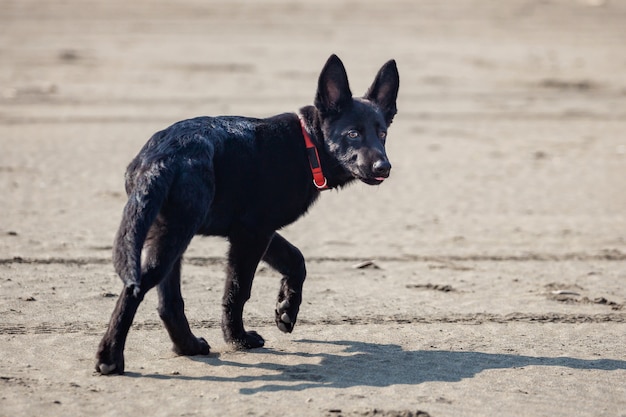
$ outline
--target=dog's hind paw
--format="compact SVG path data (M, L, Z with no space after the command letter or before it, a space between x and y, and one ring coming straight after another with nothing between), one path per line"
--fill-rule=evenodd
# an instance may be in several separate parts
M182 346L175 344L173 347L173 351L178 355L184 356L207 355L210 353L210 346L204 338L201 337L197 338L193 338L192 342L186 344Z
M117 374L122 375L124 372L124 365L123 360L119 363L114 362L112 363L108 363L99 360L95 366L95 370L102 375L106 375Z
M117 366L114 364L107 364L101 363L96 365L96 369L99 373L103 375L107 375L113 373L115 370Z
M250 349L264 347L265 341L261 335L254 331L248 331L244 333L243 337L234 338L228 341L237 349L240 350Z
M103 375L117 374L121 375L124 374L124 370L125 366L123 352L114 351L110 348L110 344L103 339L97 353L96 358L95 371Z

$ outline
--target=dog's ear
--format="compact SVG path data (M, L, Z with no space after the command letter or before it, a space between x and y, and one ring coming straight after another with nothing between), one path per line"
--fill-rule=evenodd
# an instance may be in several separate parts
M324 115L329 115L340 112L352 103L352 94L349 87L347 75L345 68L341 60L334 54L330 56L321 72L318 83L318 88L314 103L316 108Z
M391 60L382 66L375 78L374 82L365 94L364 98L373 102L382 110L387 125L390 125L397 111L396 103L399 87L399 75L395 60Z

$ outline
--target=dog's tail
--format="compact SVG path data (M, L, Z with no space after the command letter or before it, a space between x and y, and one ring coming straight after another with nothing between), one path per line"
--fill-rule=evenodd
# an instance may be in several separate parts
M139 296L141 280L141 254L149 229L155 220L168 193L174 178L174 173L161 162L152 162L136 169L129 168L126 175L126 184L128 199L123 211L122 220L115 239L113 251L113 263L116 271L128 289L132 291L135 296Z

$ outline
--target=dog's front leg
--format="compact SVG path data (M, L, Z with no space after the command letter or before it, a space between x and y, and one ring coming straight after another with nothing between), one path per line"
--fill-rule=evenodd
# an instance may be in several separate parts
M258 234L242 227L232 232L229 237L230 247L228 255L227 276L222 304L223 308L222 327L225 341L240 349L248 349L262 347L265 340L255 331L245 331L242 318L244 305L250 297L252 284L255 272L259 262L267 248L271 235Z
M276 270L283 275L275 312L275 319L277 326L281 331L290 333L294 328L302 299L302 290L306 275L306 271L304 258L299 250L276 232L264 256L263 260Z

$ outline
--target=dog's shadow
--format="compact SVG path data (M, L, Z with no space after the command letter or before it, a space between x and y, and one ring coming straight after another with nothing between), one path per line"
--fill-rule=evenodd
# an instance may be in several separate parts
M261 349L265 353L270 353L277 356L276 361L253 364L242 364L212 356L206 357L193 357L189 359L212 366L231 366L241 368L253 368L271 371L260 375L256 372L252 375L240 375L231 377L215 376L190 377L182 375L129 374L129 376L165 379L201 380L219 382L265 382L256 388L241 388L239 393L246 394L274 391L298 391L318 387L345 388L359 386L385 387L399 384L414 385L426 382L454 382L473 377L483 371L493 369L512 369L530 366L555 366L575 369L596 370L626 370L626 361L609 359L580 359L568 357L539 357L510 354L499 354L465 351L427 350L413 351L404 351L399 345L369 343L354 341L332 341L298 340L297 343L331 344L345 346L341 354L321 353L290 353ZM305 358L320 358L314 362L292 365L284 365L278 356L293 355Z

